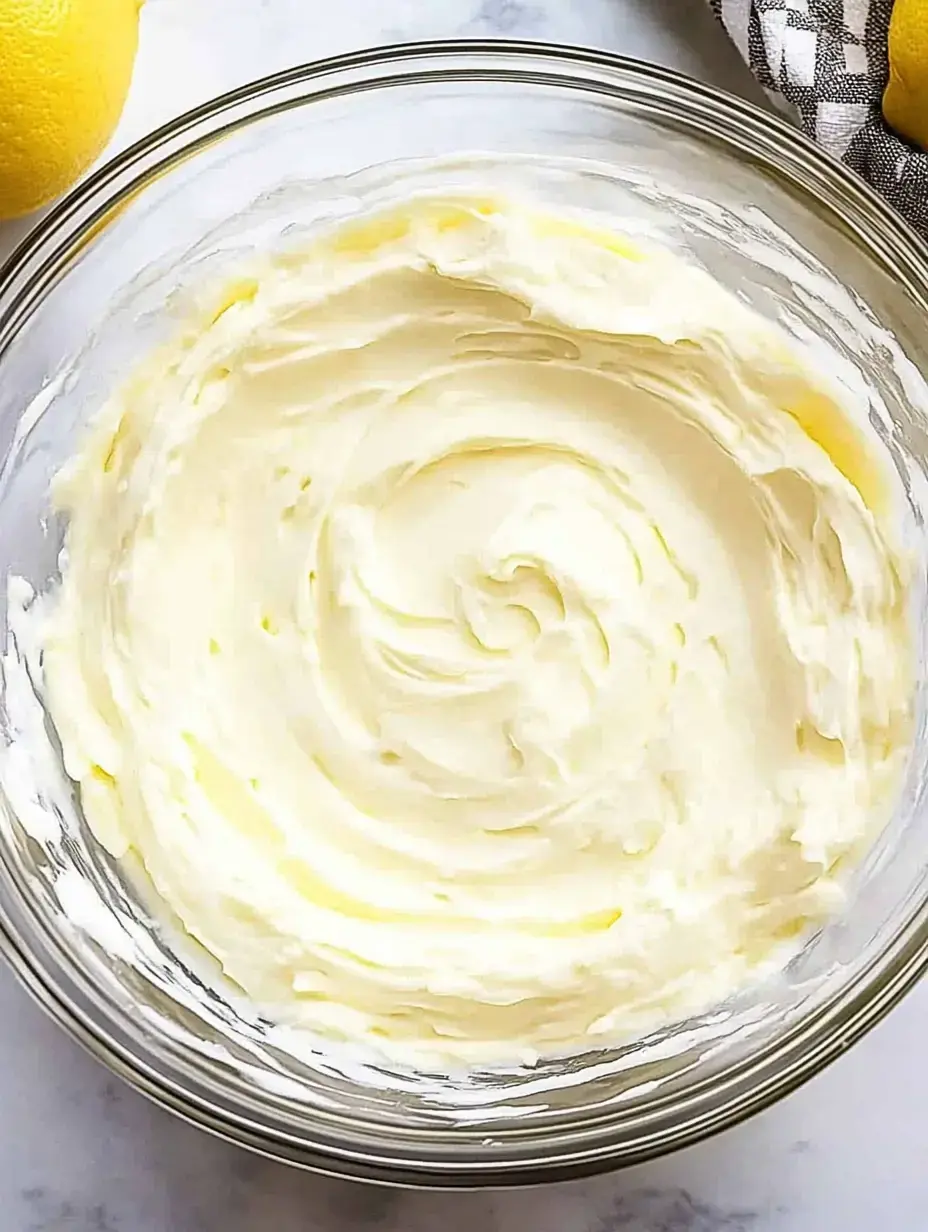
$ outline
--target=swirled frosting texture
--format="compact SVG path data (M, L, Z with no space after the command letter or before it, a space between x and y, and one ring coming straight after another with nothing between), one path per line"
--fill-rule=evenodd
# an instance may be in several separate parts
M784 337L699 271L670 256L510 202L429 199L339 230L303 252L283 254L231 289L207 320L153 358L107 408L56 490L70 517L63 582L45 633L47 699L90 826L114 855L134 848L166 903L236 983L278 1019L376 1046L402 1058L480 1063L585 1047L705 1007L783 959L784 945L841 902L838 873L886 821L907 750L912 675L904 563L893 542L879 452Z

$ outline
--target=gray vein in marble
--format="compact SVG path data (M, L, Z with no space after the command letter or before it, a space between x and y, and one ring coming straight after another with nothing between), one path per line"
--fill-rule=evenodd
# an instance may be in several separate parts
M609 1211L598 1219L588 1232L747 1232L755 1226L761 1215L756 1211L727 1209L696 1198L685 1188L656 1189L649 1188L616 1195Z
M122 1232L120 1226L113 1220L104 1203L94 1203L90 1205L80 1205L43 1186L37 1186L23 1190L22 1195L27 1212L27 1222L20 1232Z
M465 34L481 33L509 37L530 38L539 34L545 22L545 10L541 5L518 0L482 0L477 12L464 29Z

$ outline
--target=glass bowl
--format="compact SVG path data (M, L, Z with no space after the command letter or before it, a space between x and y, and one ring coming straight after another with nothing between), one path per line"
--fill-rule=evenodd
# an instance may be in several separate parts
M778 977L698 1016L628 1044L523 1068L458 1076L392 1071L346 1050L291 1038L234 993L159 909L137 868L113 863L90 839L59 758L54 732L35 695L13 574L41 590L56 578L63 526L49 508L49 482L91 414L137 359L175 330L197 297L267 244L281 244L410 191L493 186L589 212L651 236L706 267L735 293L828 356L862 402L900 473L908 544L927 568L928 412L928 250L866 185L773 115L666 70L595 52L513 43L446 43L387 48L301 67L235 91L172 122L104 166L45 218L4 268L0 282L0 609L4 631L0 764L0 933L6 958L35 998L84 1045L137 1088L194 1123L275 1158L347 1176L444 1187L521 1183L572 1177L643 1160L701 1139L772 1103L828 1063L878 1020L919 977L928 959L925 661L918 661L917 737L897 815L850 885L846 912L811 939ZM913 619L923 622L926 594L913 595Z

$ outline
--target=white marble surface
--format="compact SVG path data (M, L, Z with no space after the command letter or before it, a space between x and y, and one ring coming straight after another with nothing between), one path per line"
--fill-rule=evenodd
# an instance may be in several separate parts
M463 1232L477 1226L484 1232L833 1232L920 1232L928 1226L928 1176L924 1111L928 1101L924 1040L928 1024L928 988L924 986L852 1052L797 1094L741 1128L671 1158L615 1176L540 1191L450 1196L396 1192L312 1177L260 1160L170 1118L104 1071L42 1016L4 968L0 968L0 1232L364 1232ZM751 80L702 6L701 0L275 0L147 0L134 87L114 145L122 144L205 97L298 61L385 41L462 36L512 36L603 46L672 64L738 92L754 93ZM25 230L19 225L0 228L0 258Z

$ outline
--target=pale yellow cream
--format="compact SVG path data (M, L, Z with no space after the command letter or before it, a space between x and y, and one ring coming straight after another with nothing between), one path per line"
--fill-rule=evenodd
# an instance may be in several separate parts
M70 521L63 579L44 638L47 698L91 828L114 855L136 851L168 906L270 1016L421 1063L483 1063L589 1047L708 1006L778 963L801 930L841 905L840 872L887 820L906 755L912 682L904 562L896 548L880 451L783 336L694 267L585 226L505 201L420 200L273 259L234 285L209 317L154 357L111 402L56 490Z

